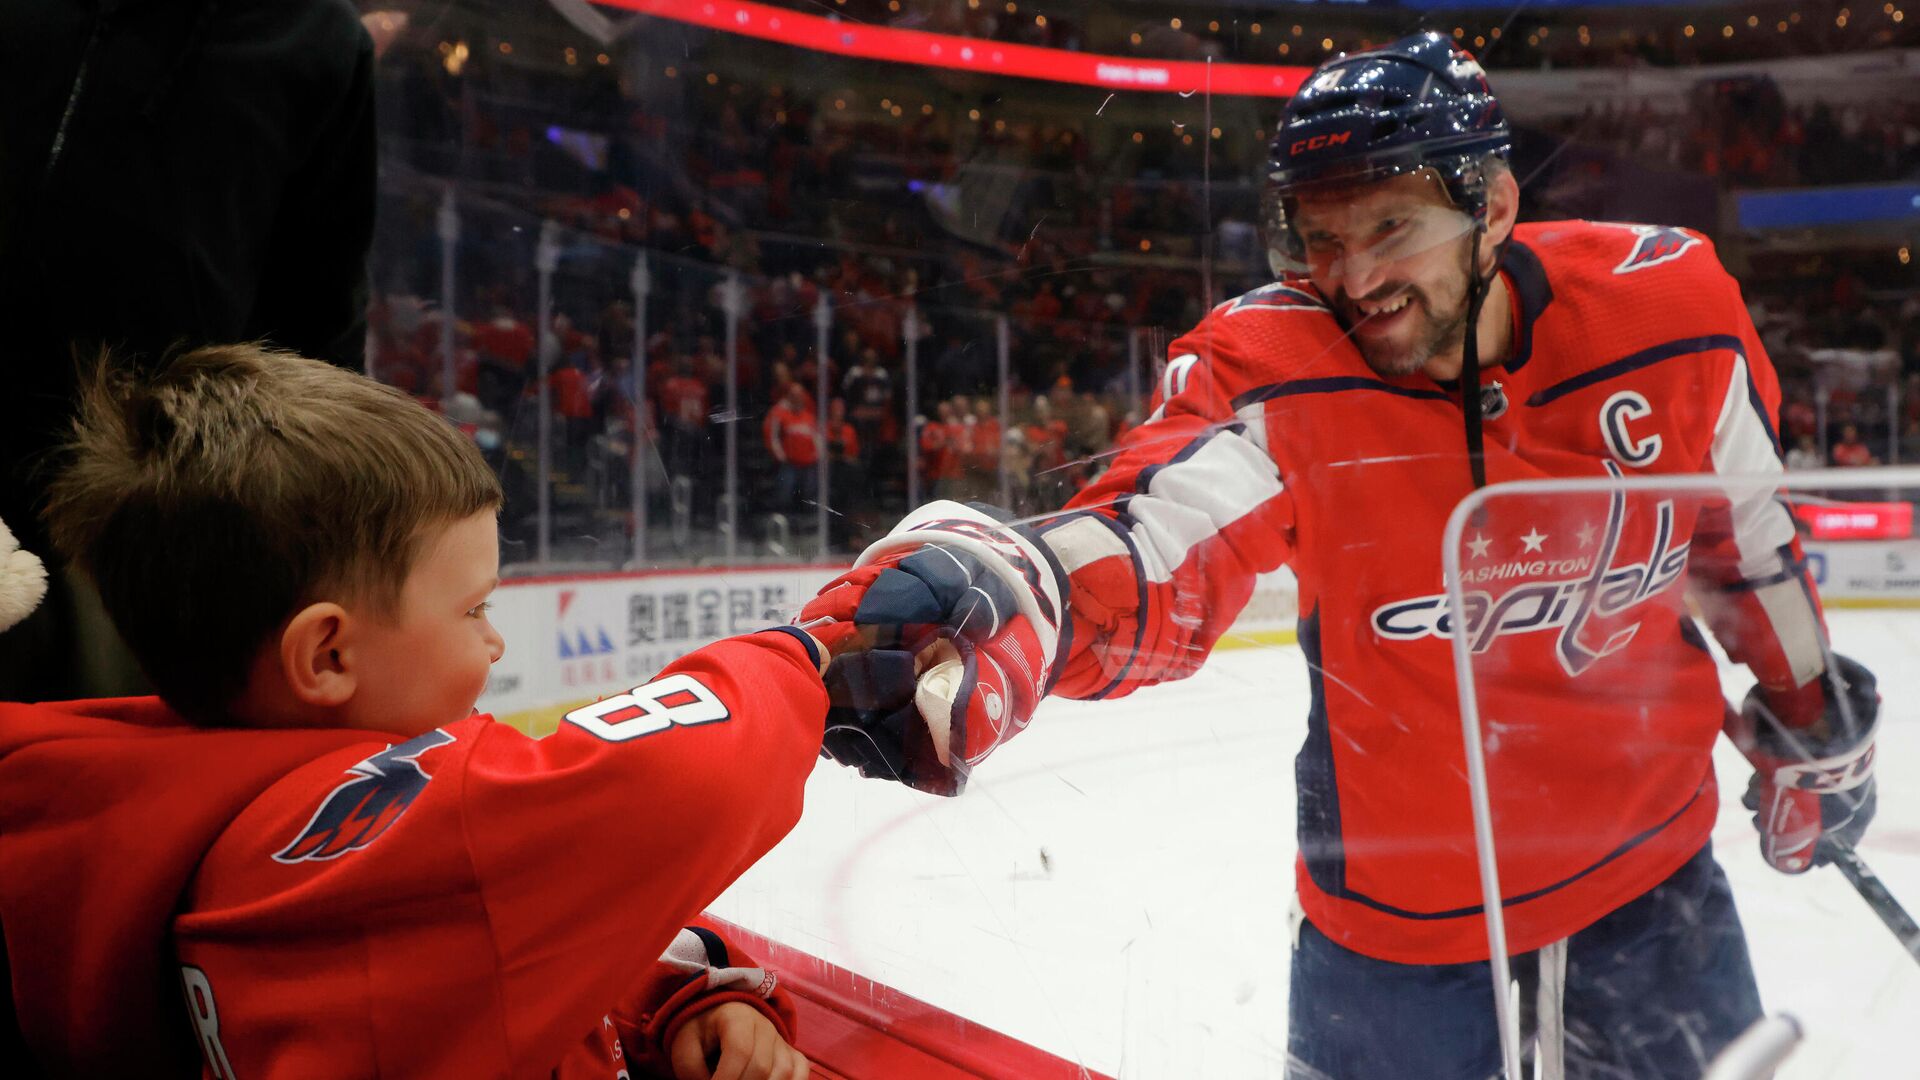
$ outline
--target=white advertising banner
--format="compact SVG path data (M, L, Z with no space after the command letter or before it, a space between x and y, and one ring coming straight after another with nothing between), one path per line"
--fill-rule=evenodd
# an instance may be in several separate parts
M1862 541L1809 542L1804 545L1813 579L1825 602L1860 602L1869 604L1920 601L1920 540Z
M720 638L790 622L807 599L845 567L793 566L786 567L563 576L503 582L493 597L492 621L507 643L502 660L495 665L478 708L540 730L550 730L561 708L629 690L684 653ZM553 711L552 717L525 717L532 710Z

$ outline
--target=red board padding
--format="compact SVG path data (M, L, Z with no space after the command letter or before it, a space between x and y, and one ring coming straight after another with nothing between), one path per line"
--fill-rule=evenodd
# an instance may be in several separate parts
M816 1080L1104 1080L1108 1078L798 950L707 916L729 938L774 972L795 1002L799 1026L797 1048L808 1057Z
M1808 526L1811 540L1890 540L1910 538L1913 534L1913 505L1905 502L1878 503L1860 502L1838 502L1813 505L1803 504L1794 507L1794 514Z

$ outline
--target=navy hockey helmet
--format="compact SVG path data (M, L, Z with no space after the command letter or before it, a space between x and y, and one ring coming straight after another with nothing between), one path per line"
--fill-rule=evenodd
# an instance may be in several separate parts
M1485 163L1490 156L1504 158L1511 146L1511 130L1478 62L1443 34L1428 32L1401 39L1379 49L1337 57L1316 68L1289 102L1272 143L1263 203L1269 253L1276 274L1304 269L1303 246L1288 222L1293 195L1310 186L1367 182L1430 168L1438 176L1455 205L1480 222L1486 213Z

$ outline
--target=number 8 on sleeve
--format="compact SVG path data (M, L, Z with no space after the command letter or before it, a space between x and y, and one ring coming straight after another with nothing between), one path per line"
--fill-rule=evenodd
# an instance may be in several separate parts
M730 714L726 706L712 691L690 674L682 671L565 714L563 719L606 741L622 742L663 731L674 726L690 726L729 719Z

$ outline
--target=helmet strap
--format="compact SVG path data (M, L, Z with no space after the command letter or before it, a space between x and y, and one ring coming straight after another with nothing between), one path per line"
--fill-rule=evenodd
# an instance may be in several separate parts
M1461 388L1467 450L1473 486L1476 490L1486 485L1483 424L1477 327L1482 306L1488 290L1489 279L1480 272L1480 241L1485 229L1484 220L1476 220L1471 247L1468 286L1468 300L1463 340L1463 367L1461 377Z

